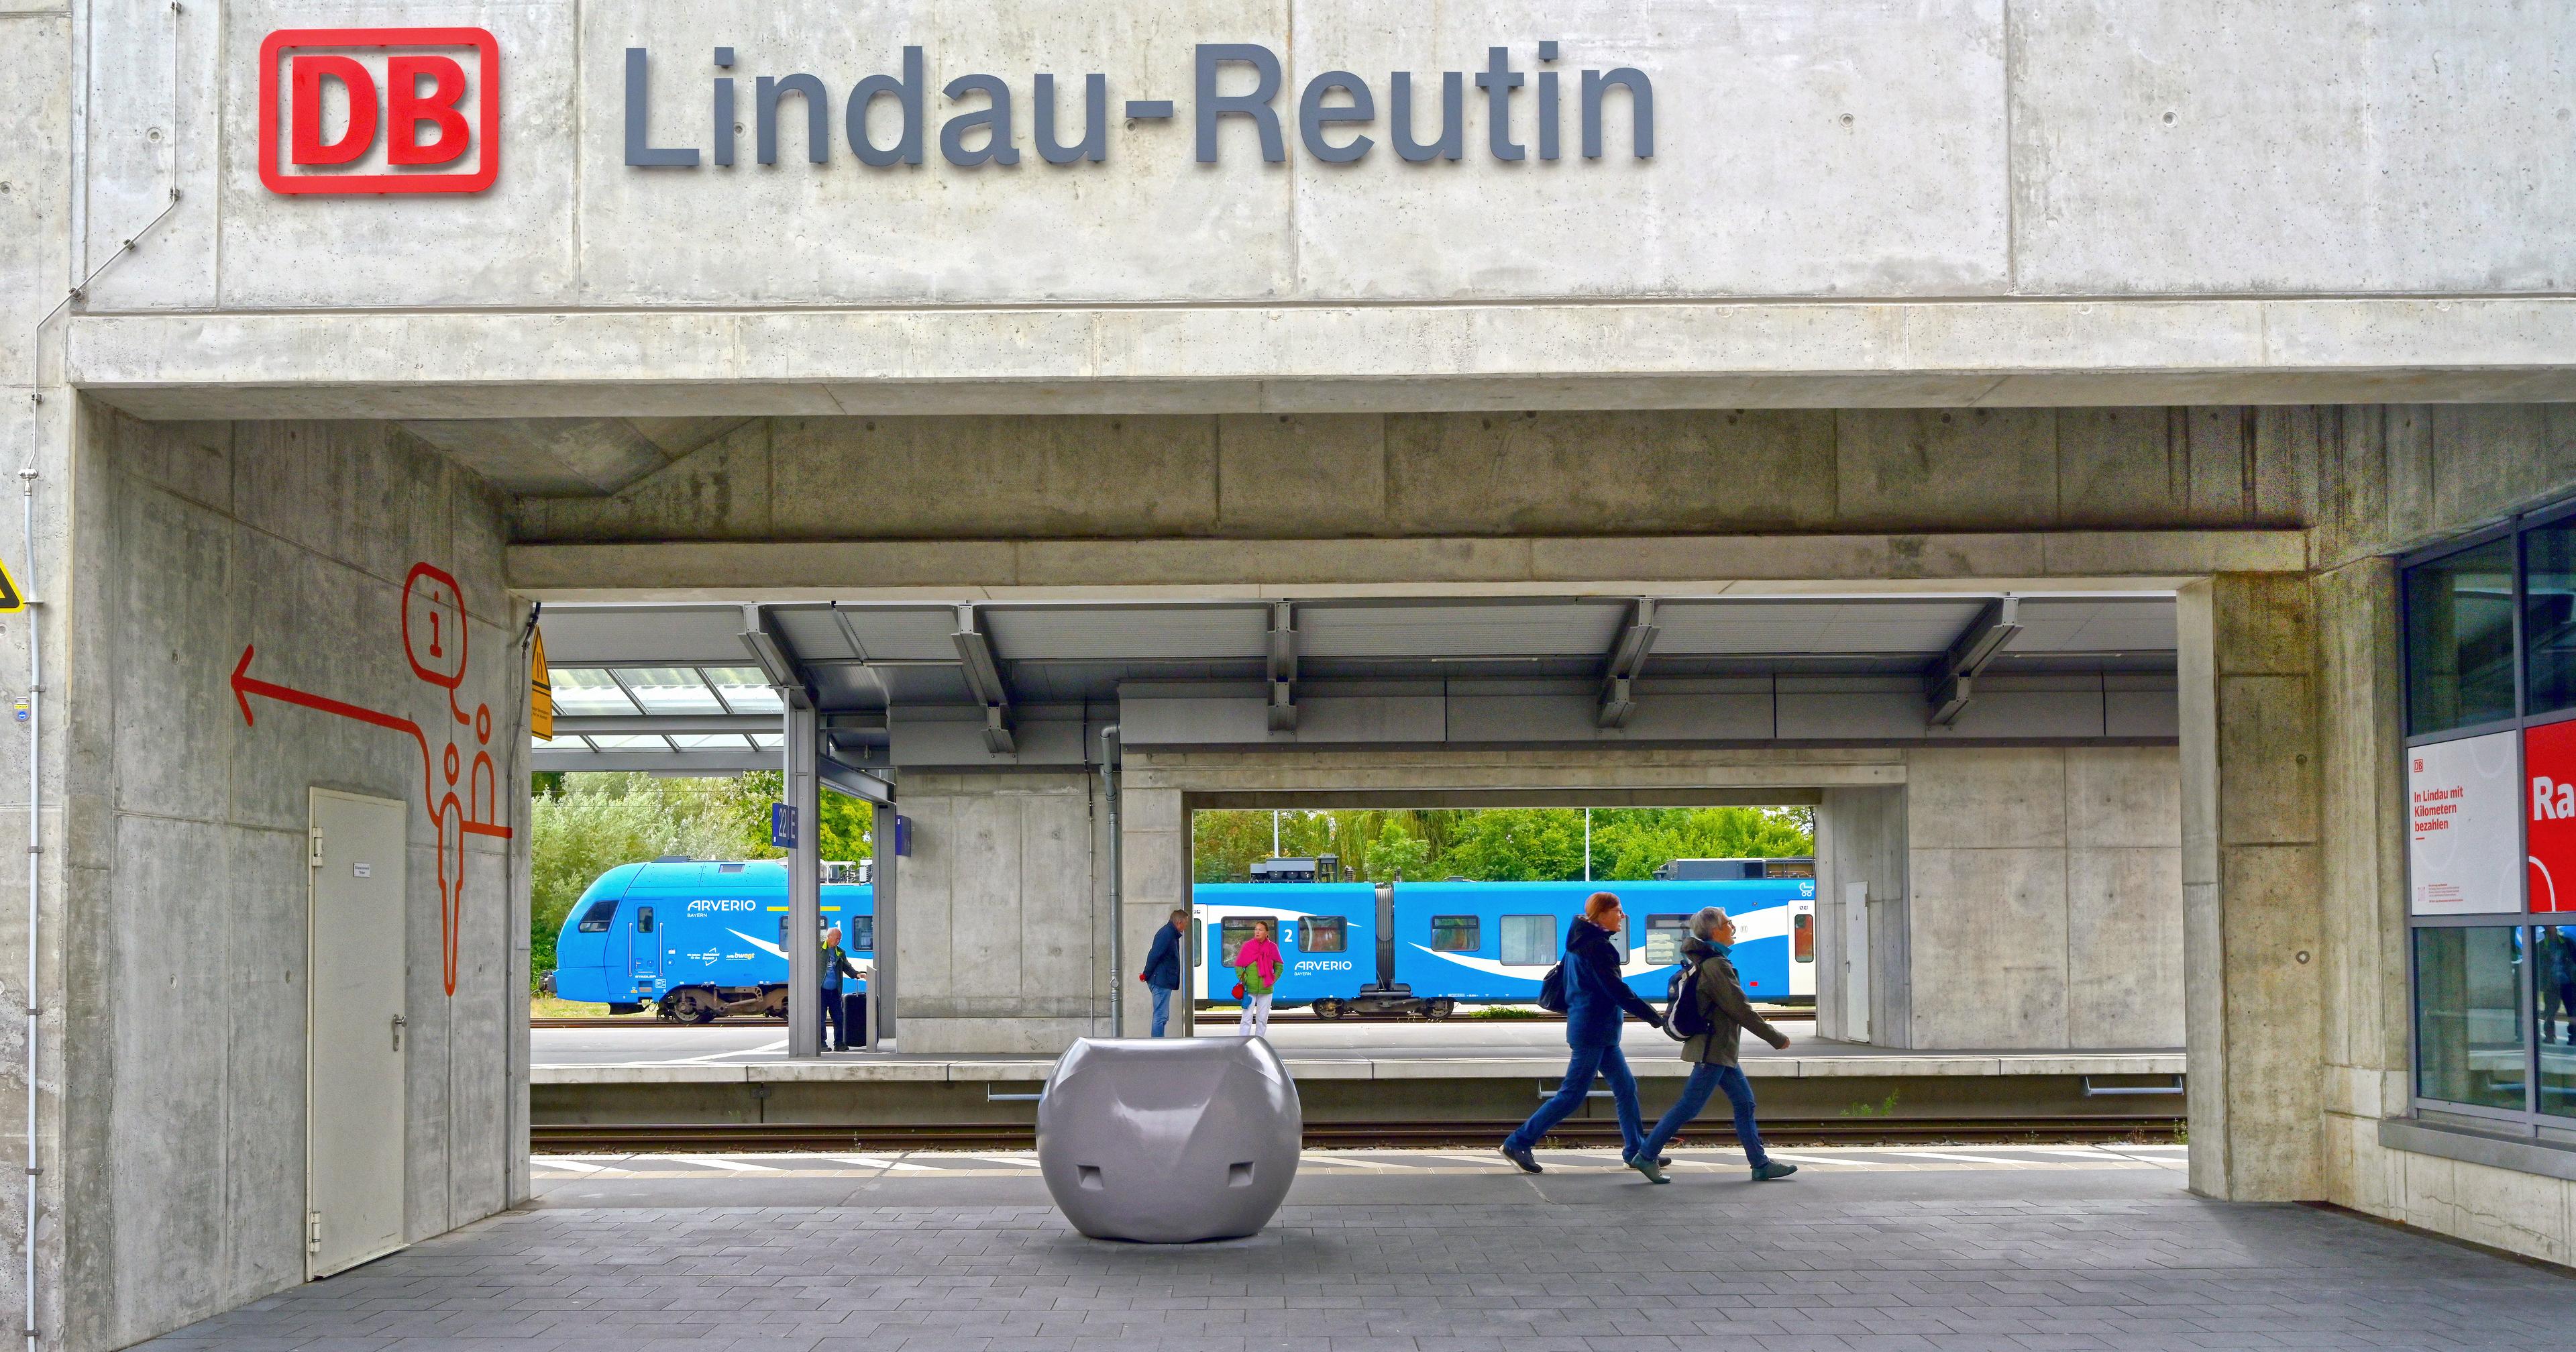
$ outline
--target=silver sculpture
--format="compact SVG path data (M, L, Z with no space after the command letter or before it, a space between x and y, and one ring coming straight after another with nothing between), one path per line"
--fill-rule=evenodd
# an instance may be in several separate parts
M1181 1039L1080 1039L1057 1063L1038 1104L1038 1160L1054 1202L1079 1232L1094 1238L1172 1244L1255 1234L1272 1217L1293 1182L1302 1141L1302 1109L1294 1081L1266 1038L1217 1037Z

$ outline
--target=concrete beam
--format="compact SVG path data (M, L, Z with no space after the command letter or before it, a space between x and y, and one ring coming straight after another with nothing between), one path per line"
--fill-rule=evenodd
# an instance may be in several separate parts
M145 418L504 418L731 417L770 414L1316 412L1723 407L1878 407L2546 401L2576 399L2576 299L2553 297L2026 300L1862 302L1630 302L1377 306L1338 304L824 310L78 315L66 322L66 381Z
M951 604L995 599L1088 598L1324 599L1339 596L1564 594L1569 587L1655 597L1873 592L2167 590L2215 572L2300 572L2307 564L2306 534L2296 530L2066 531L1970 534L1644 537L1605 544L1593 538L1242 540L990 540L516 545L506 552L512 589L543 601L932 601Z

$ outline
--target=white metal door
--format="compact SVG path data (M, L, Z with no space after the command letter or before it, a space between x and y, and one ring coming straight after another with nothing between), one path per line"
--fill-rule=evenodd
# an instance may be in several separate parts
M317 789L310 792L310 903L308 951L307 1214L308 1277L325 1276L401 1248L404 1242L406 804Z

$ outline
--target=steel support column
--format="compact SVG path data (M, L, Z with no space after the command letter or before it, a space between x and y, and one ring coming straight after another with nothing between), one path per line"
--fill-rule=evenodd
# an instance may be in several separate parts
M816 710L801 701L791 701L785 716L784 798L795 817L795 840L788 861L788 952L790 967L788 1048L790 1057L812 1057L821 1053L820 1019L819 884L820 880L818 726Z
M894 804L878 803L872 814L874 938L874 958L868 981L868 1044L871 1050L883 1050L886 1040L898 1036L896 1011L899 889L898 815Z

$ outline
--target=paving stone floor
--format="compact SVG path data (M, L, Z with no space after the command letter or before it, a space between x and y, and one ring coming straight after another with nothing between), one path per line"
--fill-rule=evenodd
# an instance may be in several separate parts
M1989 1168L1907 1151L1920 1168L1812 1168L1795 1181L1752 1186L1723 1155L1664 1189L1569 1151L1545 1177L1389 1169L1311 1169L1269 1230L1245 1242L1154 1248L1083 1240L1052 1211L1036 1178L886 1171L878 1181L716 1178L584 1179L554 1188L536 1204L149 1343L158 1352L503 1352L1055 1352L1059 1349L1347 1352L1677 1352L1681 1349L2204 1349L2263 1348L2568 1349L2576 1346L2576 1277L2315 1207L2211 1204L2182 1193L2172 1168L2012 1168L1988 1151Z

